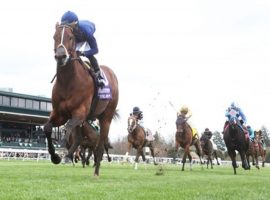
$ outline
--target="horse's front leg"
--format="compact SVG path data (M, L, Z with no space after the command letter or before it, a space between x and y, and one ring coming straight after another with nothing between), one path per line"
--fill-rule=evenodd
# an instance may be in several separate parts
M52 131L52 127L55 126L53 127L59 126L65 123L64 119L59 117L58 116L58 120L54 120L57 119L57 118L54 113L53 110L49 120L44 126L44 132L46 136L48 148L48 152L49 152L51 156L51 160L54 164L58 164L62 161L61 160L60 156L56 153L55 152L55 148L52 142L52 137L51 139Z
M244 168L246 170L250 169L250 168L247 162L246 156L243 150L242 150L238 153L240 153L240 155L242 163L242 168Z
M235 150L228 150L228 153L232 161L232 165L234 170L234 174L236 175L236 168L238 167L236 161L236 154Z
M184 171L184 167L186 162L186 157L190 154L189 150L190 152L189 148L189 144L184 150L184 154L182 160L182 171Z
M134 169L137 170L138 168L138 164L140 155L142 155L143 157L142 147L139 146L137 149L137 151L135 159L135 164ZM144 157L143 159L145 159Z

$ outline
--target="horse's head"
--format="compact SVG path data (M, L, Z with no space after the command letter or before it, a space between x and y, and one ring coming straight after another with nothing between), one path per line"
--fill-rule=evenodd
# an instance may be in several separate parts
M201 146L205 146L210 140L210 138L208 134L205 133L201 135L203 136L200 137L200 140Z
M63 25L59 25L57 22L56 26L56 30L54 36L54 44L55 58L57 62L57 66L66 66L67 64L70 60L72 54L75 53L75 46L76 46L74 33L73 32L74 27L75 29L75 24Z
M127 129L129 133L131 133L136 129L137 125L137 120L134 116L130 116L128 119L128 128Z
M177 118L176 122L177 132L183 133L187 127L188 124L187 123L188 118L185 117L181 115L180 114Z

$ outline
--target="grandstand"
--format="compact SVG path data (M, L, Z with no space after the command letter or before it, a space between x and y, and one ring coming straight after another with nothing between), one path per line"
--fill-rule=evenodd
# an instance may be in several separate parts
M15 93L11 90L7 91L0 91L0 148L27 149L37 150L46 148L45 136L43 133L43 126L48 120L50 113L52 109L51 99L49 98L24 94ZM54 137L56 141L61 138L61 134L59 128L54 129Z

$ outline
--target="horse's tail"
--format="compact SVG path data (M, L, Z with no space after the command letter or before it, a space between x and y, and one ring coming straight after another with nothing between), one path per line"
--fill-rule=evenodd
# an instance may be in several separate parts
M119 120L120 118L119 109L116 109L114 113L113 118L115 120Z

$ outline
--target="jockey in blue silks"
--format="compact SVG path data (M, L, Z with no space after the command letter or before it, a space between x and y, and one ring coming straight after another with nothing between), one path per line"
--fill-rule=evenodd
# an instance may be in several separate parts
M254 141L255 136L254 131L251 127L252 126L248 125L247 128L249 135L250 141Z
M242 124L245 124L247 120L246 121L246 117L241 108L236 106L234 102L232 102L230 107L226 110L225 116L229 118L230 118L229 111L233 109L234 110L237 112L237 116L240 117L242 118L238 120L240 120Z
M233 101L230 106L226 111L225 115L229 120L230 118L230 111L233 110L237 113L237 116L239 120L240 121L242 126L240 127L245 131L243 132L247 132L245 126L243 125L245 125L247 120L245 115L240 107L236 106L236 105ZM224 126L224 130L225 128L228 123L228 121L226 121Z
M72 11L68 11L63 14L63 15L61 19L61 24L75 24L75 27L73 31L76 39L76 50L78 55L87 57L90 61L91 64L94 69L98 83L99 86L104 86L105 82L103 78L100 73L100 68L98 63L94 55L98 53L98 48L96 40L93 34L94 34L95 30L95 25L94 23L87 20L79 20L77 15Z

